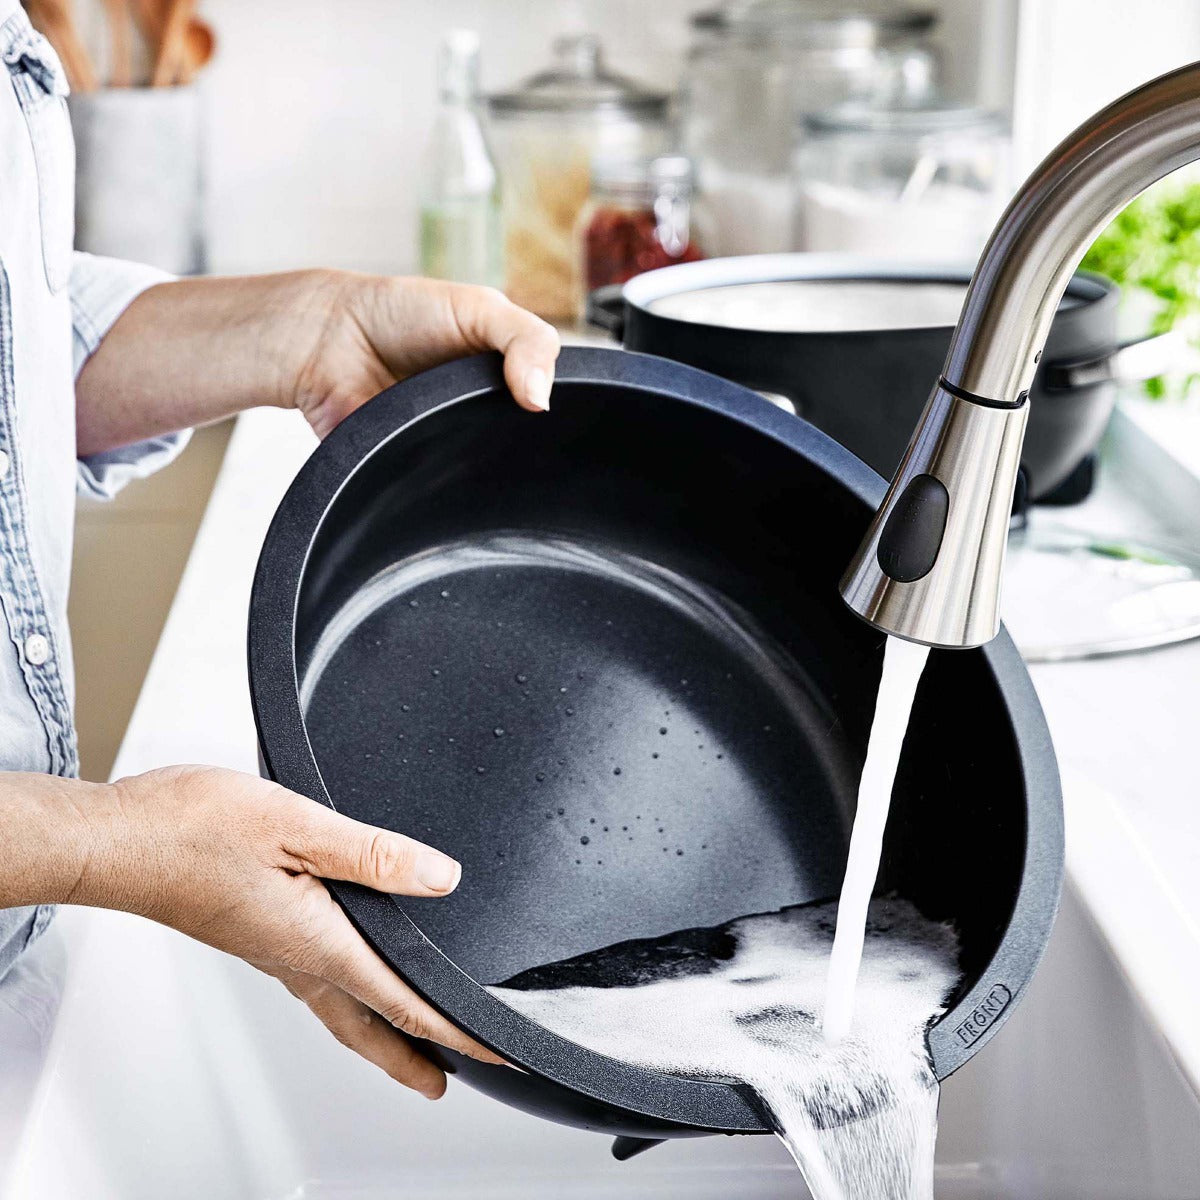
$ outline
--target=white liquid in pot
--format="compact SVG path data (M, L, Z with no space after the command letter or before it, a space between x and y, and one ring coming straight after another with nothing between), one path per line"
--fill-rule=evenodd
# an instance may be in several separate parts
M836 280L822 279L745 283L687 291L654 299L647 307L655 315L695 323L731 328L785 332L830 332L955 326L966 292L966 283L874 280Z

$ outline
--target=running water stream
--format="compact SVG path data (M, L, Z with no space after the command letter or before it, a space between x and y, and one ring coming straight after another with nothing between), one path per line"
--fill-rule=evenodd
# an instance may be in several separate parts
M661 938L629 942L528 971L491 990L498 998L553 1031L590 1049L648 1069L748 1085L762 1102L817 1200L932 1200L938 1090L925 1042L926 1029L941 1014L959 978L957 937L949 926L928 920L908 901L893 897L872 899L896 771L916 691L928 654L927 647L888 638L840 902L810 904L743 918L715 928L687 930Z
M916 692L929 652L929 647L889 636L886 640L882 673L863 771L861 777L846 870L841 891L835 936L829 963L821 1026L826 1038L832 1044L846 1037L852 1025L868 909L876 882L894 782Z

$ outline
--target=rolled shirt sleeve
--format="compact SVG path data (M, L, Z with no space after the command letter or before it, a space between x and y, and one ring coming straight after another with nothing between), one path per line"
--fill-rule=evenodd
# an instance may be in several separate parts
M121 314L140 293L153 285L171 280L171 276L155 268L141 264L74 252L70 282L73 335L74 374L77 379L84 365ZM77 489L80 494L98 499L109 499L131 480L142 478L167 465L182 451L190 436L190 431L180 431L78 459Z

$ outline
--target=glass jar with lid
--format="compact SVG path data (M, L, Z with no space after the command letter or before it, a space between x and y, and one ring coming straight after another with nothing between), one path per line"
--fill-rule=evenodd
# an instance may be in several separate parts
M599 160L594 166L591 197L583 212L580 224L581 273L584 292L578 299L583 304L587 293L606 285L623 283L643 272L681 262L695 261L703 256L693 208L692 167L687 157L671 155L628 161Z
M490 96L488 104L492 142L500 170L506 270L505 289L513 300L550 320L571 320L577 314L580 288L577 237L579 217L590 193L593 164L598 160L650 158L663 152L668 146L670 94L649 89L606 68L598 40L590 34L559 38L554 44L554 64L510 92Z
M918 106L889 108L847 104L806 118L807 135L796 157L796 176L799 198L797 244L805 250L841 251L908 260L975 260L1001 211L1010 191L1010 141L1006 122L999 115L973 107L932 103Z
M901 98L916 103L932 92L938 71L930 37L937 19L929 7L908 6L896 0L758 0L752 3L732 3L695 15L681 98L683 148L695 164L699 191L704 195L713 222L714 254L736 254L793 249L795 200L792 166L802 116L844 101Z

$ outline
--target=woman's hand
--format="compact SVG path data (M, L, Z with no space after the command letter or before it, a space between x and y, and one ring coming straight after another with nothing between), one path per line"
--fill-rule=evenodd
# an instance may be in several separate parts
M238 772L210 767L175 767L119 781L79 808L91 827L84 867L67 900L139 913L239 957L276 978L308 1005L336 1038L400 1082L435 1100L446 1087L444 1073L413 1046L408 1037L428 1039L490 1063L503 1061L456 1028L418 996L364 941L321 882L321 877L350 881L397 895L436 897L454 891L462 872L458 863L440 852L404 836L359 823L270 782Z
M497 290L419 278L366 276L342 272L314 272L311 314L317 327L311 352L296 377L292 401L322 438L359 405L399 379L455 358L492 348L503 352L505 378L517 403L531 411L547 411L559 339L552 326L512 303Z
M414 278L365 275L342 271L312 270L261 276L183 279L148 288L127 307L82 369L76 384L77 452L86 456L190 426L206 424L258 405L299 408L322 438L357 407L392 383L439 363L483 350L503 352L505 377L516 402L530 411L547 410L559 345L555 329L492 289Z

